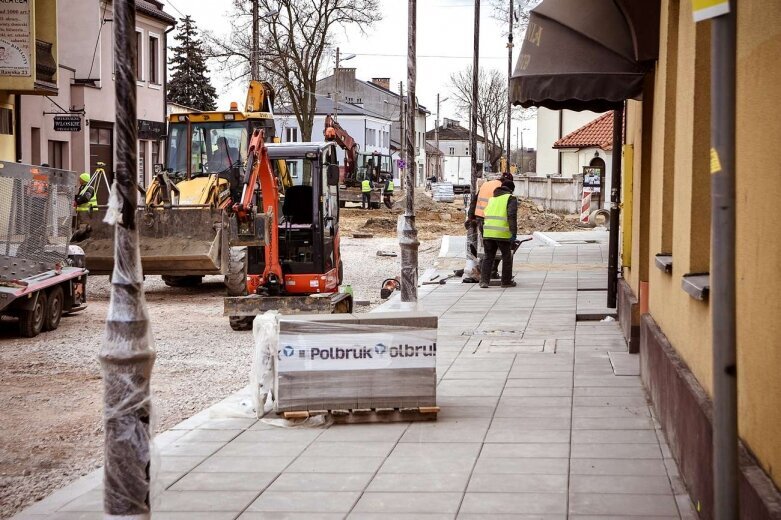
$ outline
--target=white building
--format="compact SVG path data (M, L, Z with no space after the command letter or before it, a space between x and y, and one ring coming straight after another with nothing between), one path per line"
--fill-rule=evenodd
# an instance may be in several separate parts
M51 166L81 172L94 171L99 161L106 164L106 171L111 175L115 161L114 133L115 115L115 95L113 45L112 2L98 0L70 0L57 2L59 40L58 44L59 94L50 97L22 96L19 104L21 157L23 162L35 164L47 163ZM162 162L161 146L166 133L166 35L176 20L163 10L163 3L155 0L136 0L137 69L138 179L140 185L147 186L153 172L153 164ZM100 201L105 202L107 194L99 190Z
M382 116L358 105L339 102L338 123L357 143L361 152L370 153L390 154L391 121ZM290 107L286 106L275 110L276 131L282 142L302 142L302 136L297 119ZM311 137L311 141L321 141L325 139L323 134L326 116L334 113L334 100L326 96L318 95L314 121ZM339 148L338 153L340 163L344 164L344 152Z
M536 174L540 176L571 176L572 171L565 172L560 152L553 148L553 144L560 139L598 117L597 113L587 111L579 112L564 110L557 111L539 107L537 114L537 141Z
M439 150L443 153L441 181L453 183L454 187L461 188L471 185L471 170L470 131L462 126L459 121L448 118L444 118L439 130ZM477 134L477 162L485 169L485 139ZM426 141L434 147L436 143L436 129L426 132Z
M398 151L400 131L401 100L399 94L391 89L391 83L390 78L374 78L370 81L364 81L356 78L356 69L339 67L338 73L318 80L316 90L318 94L333 98L338 96L340 109L345 103L364 108L390 122L391 128L391 139L396 144L391 146ZM423 106L418 104L415 121L415 141L417 173L416 177L417 185L424 185L426 176L430 175L426 170L425 136L426 130L426 117L430 112Z
M595 205L608 208L610 199L612 158L613 118L613 111L601 115L553 143L552 148L559 156L561 163L561 177L570 177L577 174L584 175L584 187L591 187L593 192L592 199Z

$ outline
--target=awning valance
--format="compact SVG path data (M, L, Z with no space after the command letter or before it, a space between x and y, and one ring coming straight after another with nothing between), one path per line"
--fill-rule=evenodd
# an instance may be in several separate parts
M627 99L640 98L645 74L652 67L658 53L659 0L545 0L531 12L529 24L510 86L513 103L526 107L539 106L554 109L587 110L601 112L613 109Z

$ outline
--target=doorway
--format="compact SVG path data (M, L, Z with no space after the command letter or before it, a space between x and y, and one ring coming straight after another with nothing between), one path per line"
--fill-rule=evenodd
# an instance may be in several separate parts
M596 195L597 208L601 209L603 204L604 196L603 196L605 185L604 179L605 175L605 170L606 166L605 161L599 157L595 157L590 161L589 166L593 168L599 168L599 189Z
M90 173L94 172L100 162L105 164L104 168L109 182L113 182L113 123L90 120ZM109 194L106 191L104 186L98 185L98 204L107 204Z

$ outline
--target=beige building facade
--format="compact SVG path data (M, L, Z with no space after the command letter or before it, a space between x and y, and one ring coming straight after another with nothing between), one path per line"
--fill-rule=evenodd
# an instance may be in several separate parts
M115 158L114 137L115 103L112 10L112 3L98 0L71 0L59 3L58 28L60 35L58 75L60 86L58 95L45 97L22 96L18 105L21 161L26 163L41 164L82 172L93 172L100 162L105 163L106 172L112 174ZM165 83L166 79L166 34L173 26L175 19L164 12L162 3L150 0L137 0L136 27L138 57L137 68L138 166L138 184L147 186L155 164L163 161L162 141L166 133ZM104 200L107 195L102 189L98 195Z
M619 315L626 335L640 355L642 376L693 501L701 506L701 518L713 518L712 435L712 308L709 296L711 260L710 124L711 22L693 23L691 0L662 0L659 59L644 88L643 101L628 101L626 139L623 160L623 279L620 284ZM781 187L781 177L775 170L773 156L781 130L781 110L775 100L781 92L781 3L774 0L738 2L737 25L736 243L738 427L742 445L740 486L741 518L777 518L781 511L781 438L781 275L781 236L777 229L777 202Z

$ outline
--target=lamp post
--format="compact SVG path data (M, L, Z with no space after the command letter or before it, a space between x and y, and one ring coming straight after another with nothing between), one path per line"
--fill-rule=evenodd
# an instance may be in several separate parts
M513 16L514 18L513 0L510 0L509 7L509 27L507 49L508 47L508 92L507 107L506 158L507 156L506 165L507 174L510 172L511 134L511 124L512 96L510 88L510 84L512 73L513 35Z
M279 13L279 10L269 11L259 16L259 0L252 0L252 47L250 57L251 79L254 80L259 80L259 29L258 24L260 19L275 15Z
M441 171L442 155L440 154L439 143L439 129L440 123L439 119L440 107L440 102L448 101L449 97L440 100L440 96L438 92L437 97L437 110L436 114L435 137L435 144L437 151L436 161L437 161L436 175L438 181L441 181Z
M335 82L334 105L334 120L338 121L339 85L338 81L339 79L339 73L340 61L346 61L351 59L355 57L355 54L350 54L340 59L340 50L338 46L336 50L335 69Z

